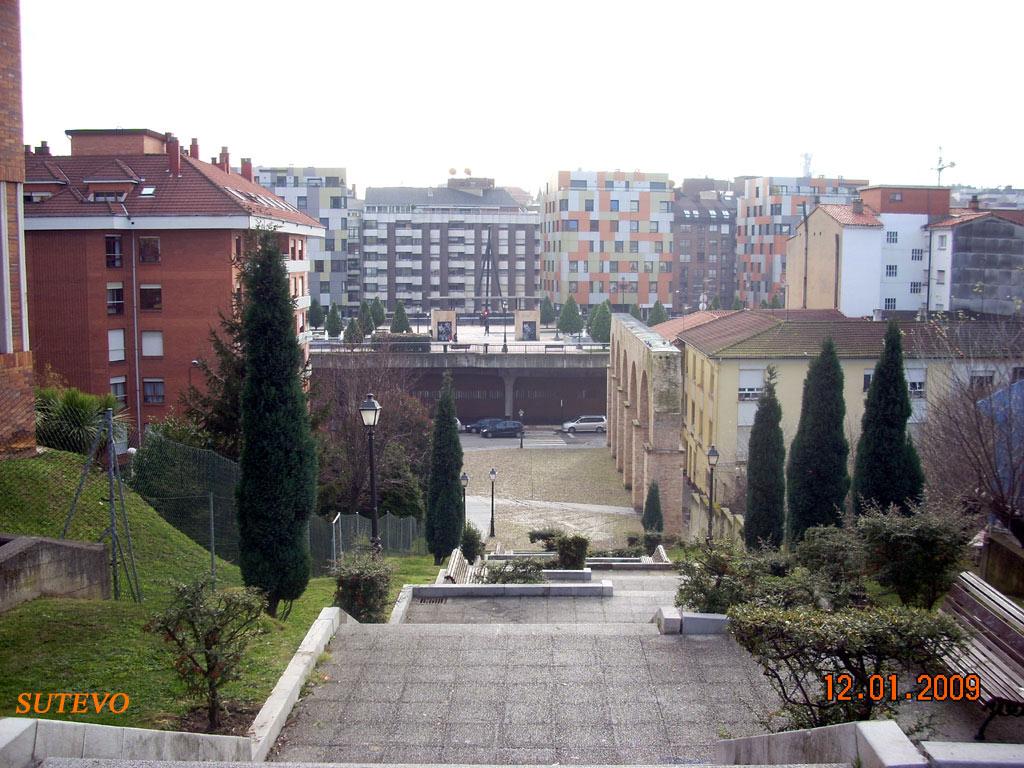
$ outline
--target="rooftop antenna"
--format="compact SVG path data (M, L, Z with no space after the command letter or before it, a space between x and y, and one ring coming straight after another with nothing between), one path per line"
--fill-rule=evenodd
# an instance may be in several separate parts
M952 168L956 166L956 162L950 161L944 164L942 155L943 151L942 146L939 146L938 150L939 150L938 164L934 169L937 173L937 186L941 186L941 175L944 170L948 168Z
M806 178L810 178L811 174L811 169L812 153L805 153L802 155L803 163L803 176Z

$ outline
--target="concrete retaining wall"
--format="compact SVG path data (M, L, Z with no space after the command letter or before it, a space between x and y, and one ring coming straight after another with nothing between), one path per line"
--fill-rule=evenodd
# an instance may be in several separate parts
M1016 596L1024 596L1024 551L1012 536L1000 533L992 533L983 550L980 571L987 582L1005 594Z
M101 544L0 534L0 614L19 604L38 597L69 597L91 599L105 599L110 597L110 576L105 545Z
M868 768L915 768L928 765L927 760L921 755L895 722L890 720L858 722L720 741L717 746L717 762L724 765L786 765L797 764L842 763Z
M249 762L252 758L252 743L250 738L152 730L30 718L2 718L0 722L0 765L4 768L27 768L48 757L106 759Z
M426 598L471 597L526 597L530 596L543 597L553 596L598 597L608 597L613 595L612 581L604 580L600 582L582 583L503 584L450 584L416 585L412 586L412 595L413 599Z

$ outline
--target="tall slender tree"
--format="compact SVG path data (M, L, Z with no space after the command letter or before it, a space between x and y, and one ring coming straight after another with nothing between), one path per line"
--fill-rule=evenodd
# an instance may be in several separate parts
M642 518L642 524L645 531L655 531L662 532L664 525L660 499L660 490L657 482L653 482L649 487L644 507Z
M796 435L791 445L786 474L788 507L787 538L792 543L798 542L806 529L813 526L837 524L841 521L850 481L847 464L849 448L844 432L845 403L843 397L843 374L832 338L826 338L821 353L811 361L804 383L800 418Z
M629 314L633 317L638 320L643 320L641 312L639 308L636 304L629 305Z
M462 492L460 478L463 456L457 428L451 374L445 373L435 415L428 487L425 534L429 550L434 556L436 566L441 564L442 559L460 544L465 520L462 504Z
M542 325L547 327L556 320L556 315L555 310L550 298L545 295L542 300L540 307L540 320Z
M241 395L242 446L240 461L241 475L237 491L240 541L240 565L245 585L258 588L267 596L267 612L276 617L280 601L292 601L302 595L309 580L308 519L316 503L317 453L310 429L309 411L300 375L304 361L295 333L294 302L289 291L285 264L272 231L256 231L251 252L242 269L243 288L249 298L241 321L245 352L245 377Z
M354 346L362 343L363 337L359 323L356 318L350 318L349 322L344 332L343 342L347 345Z
M325 311L316 296L311 297L310 307L307 315L307 319L311 328L318 329L323 325L325 320Z
M364 298L360 304L358 315L358 322L361 333L364 337L373 333L376 327L374 323L372 313L369 302Z
M762 541L775 548L783 542L785 506L785 448L781 423L782 411L776 395L776 369L769 365L751 431L749 441L747 472L747 492L744 530L746 545L750 548L757 547Z
M374 329L383 327L386 319L386 313L385 308L379 297L375 297L370 305L371 316L373 321Z
M411 333L412 329L405 310L403 302L399 300L397 303L390 327L390 332L395 333Z
M562 308L558 321L557 329L563 333L570 334L579 333L583 328L583 322L574 298L570 295Z
M332 303L327 315L326 322L326 329L328 337L332 338L336 338L341 334L342 328L342 323L339 311L336 304Z
M909 512L909 505L920 500L923 489L924 477L919 458L907 432L906 425L911 413L911 405L904 371L901 332L895 321L890 321L885 336L883 352L875 367L868 392L855 461L852 489L854 508L858 515L872 503L885 510L894 503L905 513Z
M649 313L647 322L648 326L653 326L666 321L670 318L666 310L659 300L656 300Z
M607 344L610 340L611 320L611 314L607 304L603 303L593 310L590 331L590 336L596 342Z

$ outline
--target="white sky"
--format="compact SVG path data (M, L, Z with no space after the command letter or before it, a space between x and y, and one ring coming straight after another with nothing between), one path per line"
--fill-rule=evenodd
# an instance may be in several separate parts
M132 127L174 132L185 144L196 135L204 160L228 145L234 165L245 155L259 165L343 165L361 197L366 186L444 184L450 166L535 191L559 169L661 171L680 181L685 176L800 175L803 152L813 153L812 173L870 179L874 183L934 184L938 145L957 166L943 173L944 183L1024 186L1020 41L1024 2L985 3L843 0L800 2L728 0L534 0L291 2L21 0L26 144L46 139L57 153L68 152L65 128Z

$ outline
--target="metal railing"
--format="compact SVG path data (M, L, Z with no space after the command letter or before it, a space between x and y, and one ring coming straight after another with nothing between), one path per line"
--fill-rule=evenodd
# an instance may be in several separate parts
M470 343L413 341L409 342L365 342L357 344L347 344L342 341L333 339L329 341L316 340L311 343L311 350L317 353L349 353L353 354L383 352L406 354L456 354L501 355L511 354L522 355L571 355L608 353L609 344L590 342L577 343L573 342L523 342L503 344L500 340L496 342ZM507 352L503 350L503 346L507 346Z

